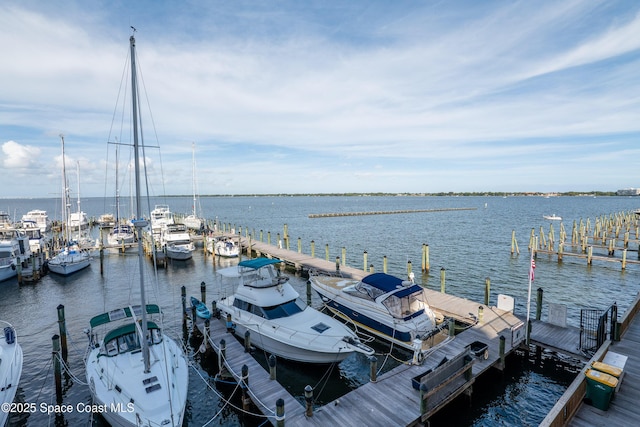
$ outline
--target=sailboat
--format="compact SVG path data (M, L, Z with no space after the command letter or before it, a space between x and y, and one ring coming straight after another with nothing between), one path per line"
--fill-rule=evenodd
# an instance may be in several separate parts
M155 315L162 315L159 306L154 304L146 304L143 245L142 239L138 238L138 260L140 291L140 305L131 305L97 315L90 320L89 343L86 358L86 376L94 403L106 409L100 414L113 426L182 426L185 413L189 374L187 361L182 348L162 331L161 326L151 318ZM148 226L148 220L142 219L139 141L135 40L133 34L130 39L134 159L135 163L135 194L136 218L132 221L137 235L141 236L142 230ZM99 339L100 331L106 332Z
M64 239L65 245L60 252L48 261L47 266L50 271L60 275L67 276L83 269L89 266L91 261L91 255L86 251L81 249L77 240L72 240L69 213L70 208L69 189L66 174L66 166L64 144L64 136L60 134L62 149L62 207L64 226ZM80 238L81 231L78 227L78 241ZM81 212L79 207L77 211Z
M116 192L116 212L115 223L111 231L107 236L107 242L109 246L120 246L133 243L135 238L133 230L129 224L122 224L120 216L120 198L119 193L118 170L118 147L116 144L116 170L115 174Z
M192 209L192 213L183 219L183 224L187 226L188 228L193 230L200 231L203 226L203 222L201 218L197 216L196 209L196 182L195 169L196 171L195 162L195 145L196 144L192 143L192 165L193 163L192 172L193 201Z

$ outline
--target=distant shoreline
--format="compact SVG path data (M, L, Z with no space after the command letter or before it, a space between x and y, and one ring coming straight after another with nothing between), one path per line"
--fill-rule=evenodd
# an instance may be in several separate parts
M257 193L241 194L211 194L199 195L200 198L231 197L333 197L337 196L344 197L375 197L386 196L409 197L520 197L524 196L529 197L606 197L612 196L623 197L638 197L638 195L620 195L613 191L606 192L602 191L584 192L568 191L570 192L555 192L551 193L545 192L448 192L426 193L387 193L383 192L363 193L280 193L259 194ZM56 197L0 197L0 200L11 199L60 199L57 195ZM184 194L182 195L152 195L151 197L181 198L194 196L190 194ZM111 196L86 196L85 198L108 198Z

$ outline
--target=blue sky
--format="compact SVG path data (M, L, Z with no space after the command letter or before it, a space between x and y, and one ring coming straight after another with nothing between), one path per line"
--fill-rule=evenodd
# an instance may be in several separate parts
M135 27L139 62L152 118L143 122L146 143L161 148L146 150L153 194L192 194L192 142L195 146L197 193L202 194L325 193L358 192L609 191L640 186L640 2L623 1L299 1L28 1L4 1L0 7L2 62L0 66L0 141L3 171L0 197L54 197L60 193L61 148L59 134L64 134L71 187L75 190L75 164L79 164L82 196L113 196L116 155L106 141L120 132L112 123L129 48L130 25ZM129 153L120 153L121 169L125 169Z

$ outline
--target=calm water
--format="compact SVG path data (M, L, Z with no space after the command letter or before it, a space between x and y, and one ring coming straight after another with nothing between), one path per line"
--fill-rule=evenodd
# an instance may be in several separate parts
M205 216L259 235L270 232L273 243L287 224L292 249L296 250L299 237L303 252L310 253L310 241L315 241L316 256L323 257L328 244L332 261L345 247L348 265L362 268L364 251L368 252L368 262L381 272L383 256L387 256L389 273L404 277L408 261L412 261L417 280L432 289L440 289L440 269L446 269L446 292L478 301L483 301L485 277L491 278L491 304L495 305L498 293L516 297L516 312L525 316L529 256L526 248L531 230L549 232L549 223L541 217L546 214L560 214L569 233L574 221L590 219L592 226L596 217L639 208L640 199L617 197L556 197L344 197L226 197L200 198L200 205ZM35 285L19 287L13 280L0 283L0 318L15 324L26 358L18 396L26 402L54 403L51 355L51 337L58 332L56 305L65 304L70 343L70 368L79 381L70 380L65 387L64 403L90 402L90 393L85 385L82 358L87 340L83 331L94 314L137 300L136 258L116 254L105 257L105 275L101 275L97 257L90 268L68 278L48 275ZM432 425L537 425L572 377L550 360L541 366L530 365L523 358L515 357L505 375L484 378L485 384L476 388L471 408L465 403L439 415ZM640 288L638 266L630 264L624 273L618 263L598 263L588 268L583 260L566 259L561 265L544 255L537 260L534 288L543 287L545 300L568 305L569 323L576 326L580 308L605 308L616 301L622 314ZM172 337L182 338L180 319L180 286L186 286L188 295L199 295L199 282L213 283L213 269L229 263L216 264L198 252L192 261L158 271L158 285L149 291L149 300L158 302L165 308L165 326ZM330 372L283 363L278 368L279 379L297 396L302 396L304 386L310 383L318 392L319 403L327 402L369 379L366 360L353 355ZM262 421L241 418L218 397L218 391L206 382L213 366L203 360L188 347L194 364L191 372L186 425L195 426L206 424L215 413L222 412L210 425L259 425ZM30 209L46 209L52 219L60 215L56 199L2 199L0 208L18 219ZM14 421L21 425L102 425L102 421L76 412L57 419L38 412ZM474 208L474 210L310 219L310 213L451 208ZM110 200L91 198L82 201L82 207L91 217L113 211ZM191 197L157 199L151 203L168 203L174 212L191 212ZM430 244L431 273L420 274L422 243ZM510 255L511 231L515 231L521 255ZM304 278L293 278L292 283L303 293L305 285ZM553 225L558 236L558 222Z

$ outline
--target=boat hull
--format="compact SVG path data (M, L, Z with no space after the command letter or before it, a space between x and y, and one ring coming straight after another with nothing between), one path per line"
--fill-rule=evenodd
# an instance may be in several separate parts
M47 264L49 271L60 275L67 276L77 272L88 267L91 262L91 258L87 256L80 256L82 254L78 254L79 256L75 257L68 257L67 259L60 261L53 259Z
M0 320L0 333L3 333L0 337L0 402L5 403L9 403L13 402L19 383L21 375L23 363L23 352L15 336L15 331L11 325L6 322ZM4 426L10 411L0 410L0 426Z

